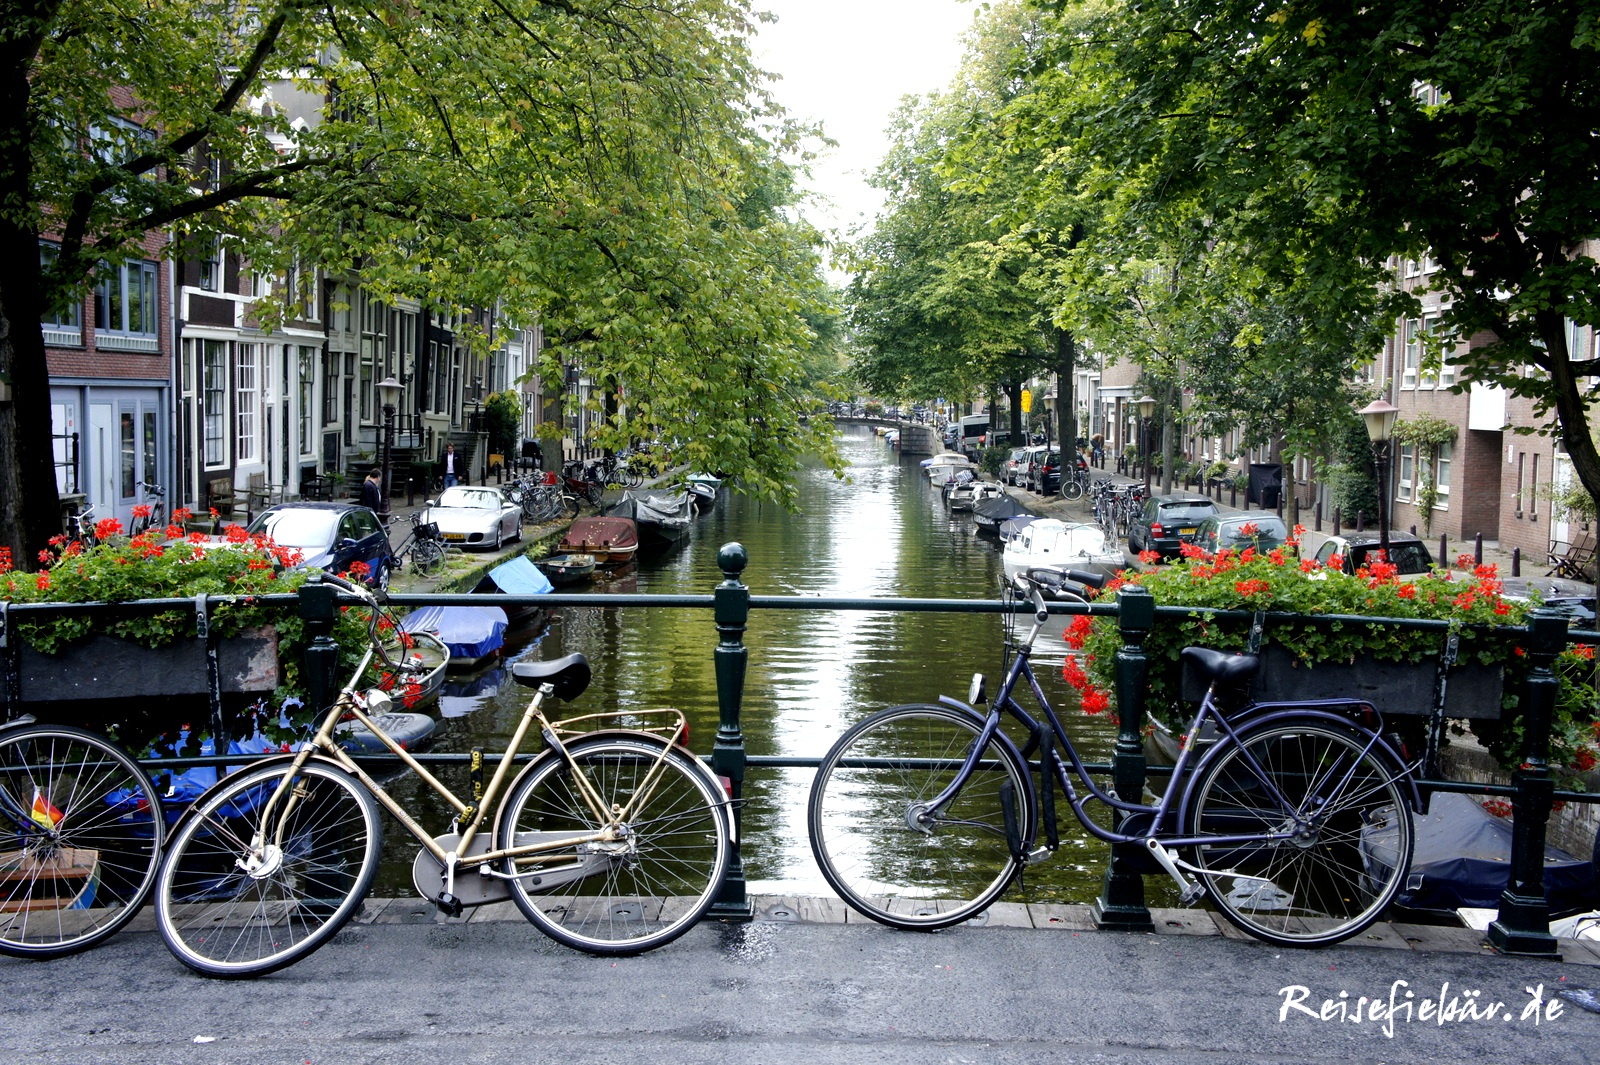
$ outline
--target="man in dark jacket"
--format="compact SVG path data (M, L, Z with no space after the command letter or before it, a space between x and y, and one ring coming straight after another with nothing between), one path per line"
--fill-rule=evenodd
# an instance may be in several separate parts
M370 470L361 487L361 503L375 512L381 511L382 499L381 470L375 467Z

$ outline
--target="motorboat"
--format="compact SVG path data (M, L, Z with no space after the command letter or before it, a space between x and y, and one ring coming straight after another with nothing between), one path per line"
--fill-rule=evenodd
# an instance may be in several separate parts
M420 608L402 620L401 629L414 633L430 633L446 645L451 655L449 664L451 669L474 669L498 655L504 644L505 633L509 624L505 610L497 606L472 607L466 606L433 606Z
M1128 564L1121 548L1106 544L1104 531L1097 525L1064 522L1057 519L1042 518L1029 523L1005 548L1003 555L1004 579L1014 584L1018 575L1033 569L1053 570L1064 575L1071 568L1110 577Z
M692 519L692 511L688 491L666 492L626 491L618 502L606 508L605 516L629 518L637 526L639 549L647 553L661 552L677 546L687 537Z
M585 582L592 578L598 562L594 555L585 553L567 553L540 560L535 564L553 586L565 586Z
M1038 516L1030 514L1021 514L1002 520L998 525L997 534L1002 544L1009 544L1020 536L1023 530L1032 523L1042 519Z
M964 455L953 452L943 452L925 461L925 470L931 483L941 487L957 470L971 470L975 473L979 467Z
M557 551L568 554L580 553L594 556L596 567L617 567L632 562L639 548L639 537L636 523L629 517L603 516L575 519L561 541Z
M541 569L525 556L519 556L490 570L473 590L474 594L494 595L531 596L547 595L553 591L553 583ZM546 611L542 605L528 603L504 605L509 629L520 629L534 626L540 623Z
M997 483L975 480L969 480L949 490L947 494L947 503L952 512L972 512L977 502L1004 496L1004 490Z
M980 534L998 535L1002 524L1009 519L1021 517L1034 517L1027 507L1009 495L1002 491L998 494L979 500L975 500L972 508L976 529Z

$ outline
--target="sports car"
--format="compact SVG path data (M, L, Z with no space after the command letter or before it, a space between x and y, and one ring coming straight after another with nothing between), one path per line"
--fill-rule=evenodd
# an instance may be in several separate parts
M492 487L459 485L445 489L438 499L429 501L420 521L436 523L444 540L461 546L485 547L495 551L505 542L521 541L522 508L504 496L498 489Z

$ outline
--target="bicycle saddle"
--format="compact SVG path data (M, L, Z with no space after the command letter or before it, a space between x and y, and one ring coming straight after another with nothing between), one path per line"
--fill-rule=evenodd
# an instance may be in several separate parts
M524 661L513 664L510 671L517 684L535 688L547 682L553 685L555 697L564 701L574 699L588 687L591 679L591 669L584 654L574 653L558 659L547 661Z
M1252 654L1233 654L1195 646L1182 649L1181 657L1202 673L1208 680L1226 683L1243 680L1251 676L1259 668L1260 656Z

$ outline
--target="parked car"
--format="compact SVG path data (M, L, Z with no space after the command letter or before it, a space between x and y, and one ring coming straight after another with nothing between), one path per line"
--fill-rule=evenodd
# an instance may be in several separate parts
M485 547L495 551L505 542L521 541L522 508L493 487L459 486L447 488L436 500L429 500L421 521L437 523L444 541L465 546Z
M1059 487L1061 468L1061 452L1052 448L1042 448L1036 450L1030 462L1028 477L1028 486L1032 491L1045 495L1053 495Z
M1021 477L1026 470L1028 449L1024 447L1012 448L1001 467L1000 478L1005 484L1016 485L1021 485Z
M302 566L322 569L330 573L343 574L358 562L368 567L368 583L379 590L387 588L393 563L392 550L381 521L371 509L356 504L335 502L295 502L275 505L259 514L248 526L247 533L265 535L278 545L299 550L303 556Z
M1594 629L1597 615L1597 588L1595 584L1565 578L1545 577L1503 577L1501 593L1507 599L1527 601L1537 598L1541 605L1570 619L1569 623L1573 628Z
M1313 558L1326 566L1335 555L1341 556L1343 572L1351 573L1377 559L1380 551L1380 539L1378 533L1360 533L1340 536L1331 536L1318 547ZM1389 561L1397 566L1399 579L1415 579L1431 572L1434 562L1426 544L1415 536L1391 533L1389 537Z
M1217 505L1211 499L1185 494L1161 494L1147 499L1129 527L1128 548L1135 554L1154 550L1163 560L1180 555L1182 543L1193 541L1201 523L1206 519L1218 515Z
M1193 541L1195 545L1211 554L1223 549L1238 551L1253 547L1260 553L1282 546L1288 537L1288 530L1283 520L1273 513L1262 511L1213 516L1205 519L1197 528Z

